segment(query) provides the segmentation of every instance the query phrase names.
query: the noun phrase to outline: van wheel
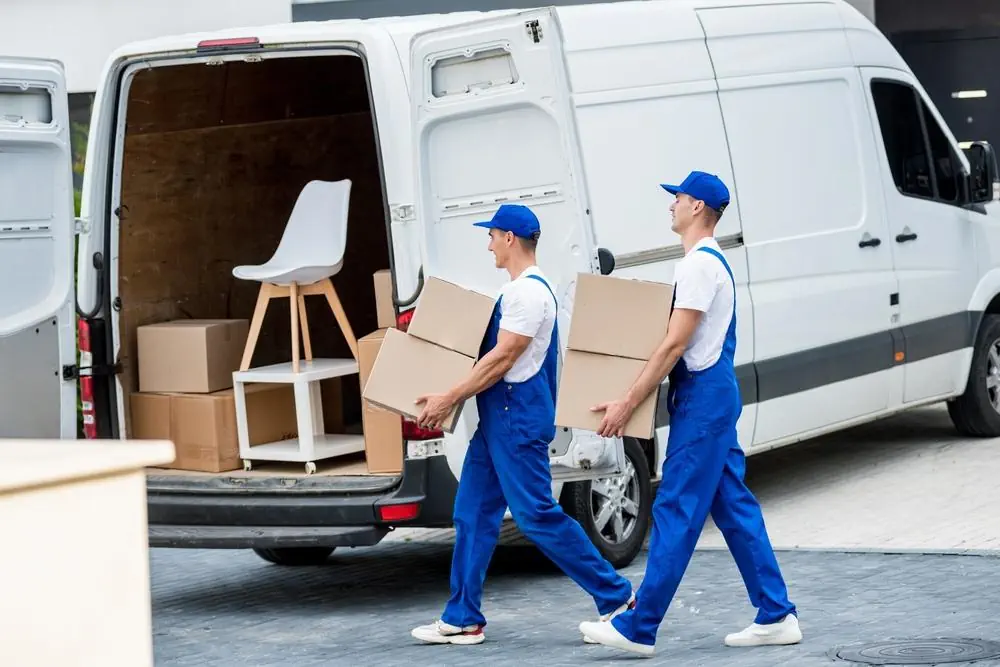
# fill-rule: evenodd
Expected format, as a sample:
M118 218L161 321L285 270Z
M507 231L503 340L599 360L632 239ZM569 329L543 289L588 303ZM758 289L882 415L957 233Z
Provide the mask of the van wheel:
M948 411L953 423L959 432L965 435L977 437L993 437L1000 436L1000 315L986 315L979 330L966 388L962 395L948 403Z
M252 549L258 556L268 562L284 566L317 566L325 563L335 549L331 547L300 547L293 548Z
M634 439L626 438L624 444L626 459L625 473L620 476L570 483L562 494L561 503L566 512L579 522L600 553L617 569L628 566L641 551L648 529L653 497L647 458L640 445Z

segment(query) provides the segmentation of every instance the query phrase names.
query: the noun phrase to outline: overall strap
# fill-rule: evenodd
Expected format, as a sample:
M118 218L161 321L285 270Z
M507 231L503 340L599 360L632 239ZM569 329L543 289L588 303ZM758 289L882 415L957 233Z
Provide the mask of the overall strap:
M539 282L545 286L548 290L552 296L558 310L558 301L548 283L541 277L537 275L533 274L529 274L526 278L533 279Z
M734 295L734 313L736 308L735 303L736 288L734 276L728 263L721 253L712 248L706 247L699 247L698 250L714 255L722 263L728 274L733 285Z

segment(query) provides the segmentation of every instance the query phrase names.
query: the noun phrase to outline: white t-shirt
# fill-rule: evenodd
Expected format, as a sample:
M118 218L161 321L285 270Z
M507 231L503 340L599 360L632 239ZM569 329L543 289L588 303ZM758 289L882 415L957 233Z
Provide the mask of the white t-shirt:
M711 367L719 360L732 318L735 296L733 283L723 263L716 256L698 249L705 246L721 253L721 249L715 239L707 238L698 242L676 266L674 280L676 299L674 307L695 310L705 313L691 338L683 355L684 362L690 370L697 371Z
M508 382L523 382L537 374L543 365L548 349L556 319L556 304L552 294L547 287L536 279L526 277L535 274L551 285L536 265L527 269L517 278L503 286L500 291L501 298L500 307L501 313L500 328L510 332L533 338L528 346L503 379Z

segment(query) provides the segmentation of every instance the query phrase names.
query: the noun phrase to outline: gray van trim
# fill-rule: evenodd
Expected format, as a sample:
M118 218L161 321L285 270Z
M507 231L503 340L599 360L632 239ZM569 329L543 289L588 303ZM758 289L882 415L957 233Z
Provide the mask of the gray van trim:
M615 255L615 266L616 270L683 258L685 254L683 245L675 245ZM743 246L743 237L741 233L718 237L716 240L722 250Z
M740 365L735 370L744 405L750 405L890 369L900 363L911 363L974 346L983 313L979 311L964 311L884 331L773 358ZM656 428L670 425L666 402L666 383L660 387L656 411ZM904 361L896 363L895 356L898 351L904 353Z

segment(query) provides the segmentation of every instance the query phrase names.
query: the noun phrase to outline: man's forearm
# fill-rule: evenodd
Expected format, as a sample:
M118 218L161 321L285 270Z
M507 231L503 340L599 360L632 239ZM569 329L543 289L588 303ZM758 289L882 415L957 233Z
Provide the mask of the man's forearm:
M647 362L639 376L626 394L626 398L632 406L638 406L658 387L669 374L684 352L684 347L677 345L664 345L659 348Z
M502 378L512 367L515 360L510 359L508 355L496 348L487 354L475 365L467 378L452 389L447 396L456 404L463 402L490 387Z

